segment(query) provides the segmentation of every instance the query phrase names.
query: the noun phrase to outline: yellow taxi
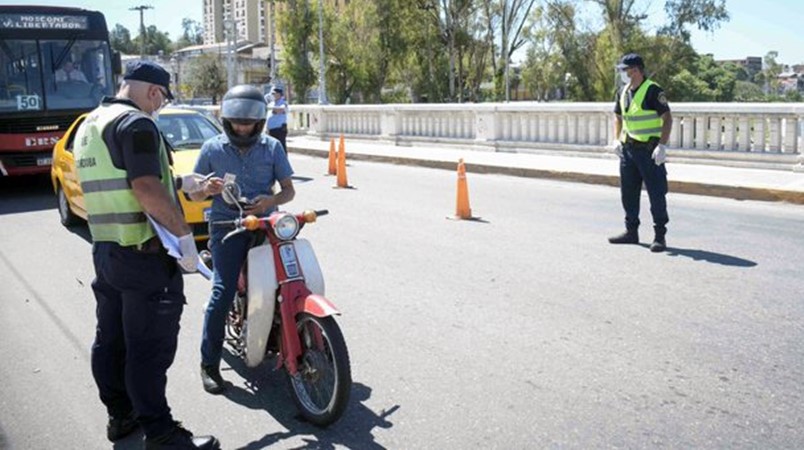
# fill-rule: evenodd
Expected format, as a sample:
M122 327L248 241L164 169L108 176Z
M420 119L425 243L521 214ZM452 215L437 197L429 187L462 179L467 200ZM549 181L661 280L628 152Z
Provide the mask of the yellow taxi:
M169 106L160 111L158 127L174 150L172 154L174 175L184 175L192 172L203 142L223 132L220 125L212 118L193 109L174 106ZM54 146L51 178L58 202L58 210L62 225L69 227L86 220L87 215L80 185L76 173L73 154L74 140L78 128L86 117L86 113L77 118L64 135ZM190 200L182 191L177 192L186 221L191 226L196 240L202 240L208 237L207 223L211 201L195 202Z

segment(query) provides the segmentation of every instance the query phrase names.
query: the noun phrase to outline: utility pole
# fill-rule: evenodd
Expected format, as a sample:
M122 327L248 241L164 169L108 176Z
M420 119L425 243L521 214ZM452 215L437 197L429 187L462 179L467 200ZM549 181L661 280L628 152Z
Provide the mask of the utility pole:
M319 95L318 104L328 104L326 93L325 74L325 61L323 37L323 7L322 0L318 0L319 30L319 45L320 55L319 78Z
M270 73L271 83L276 86L276 68L275 45L275 9L274 0L269 0L270 40Z
M141 40L140 47L140 58L144 60L145 52L145 46L146 32L144 24L144 17L143 12L147 9L154 9L154 7L149 5L142 5L138 6L129 8L130 11L139 11L140 15L140 36Z

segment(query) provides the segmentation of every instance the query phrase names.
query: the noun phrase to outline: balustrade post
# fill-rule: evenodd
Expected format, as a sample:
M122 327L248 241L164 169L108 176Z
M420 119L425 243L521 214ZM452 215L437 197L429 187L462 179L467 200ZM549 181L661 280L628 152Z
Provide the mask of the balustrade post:
M480 106L475 111L474 128L475 126L475 141L480 144L494 146L498 138L499 130L499 116L496 107L490 106L486 107Z
M739 127L738 132L739 136L738 141L738 148L740 151L747 152L751 150L751 131L749 121L749 117L746 115L741 115L739 118Z
M777 153L781 151L781 117L774 115L770 117L769 138L769 146L768 151Z
M766 148L765 142L766 142L765 132L766 126L766 121L764 116L760 116L760 117L754 120L754 128L753 139L752 152L765 152Z
M783 152L787 154L793 154L797 153L797 149L796 145L798 140L798 125L796 116L791 115L784 118L784 144Z
M325 137L328 132L327 125L327 118L326 113L323 108L315 108L311 107L309 113L310 117L309 130L313 135Z
M699 116L694 119L695 125L695 148L699 150L705 150L707 147L707 138L708 118L705 114L704 116Z
M724 119L724 132L723 141L722 145L724 150L729 151L735 150L735 138L736 118L732 116L726 116Z
M681 145L681 122L680 118L673 117L673 121L671 127L671 131L668 143L669 147L674 148L679 148Z
M709 129L709 150L717 151L721 150L721 135L722 133L721 118L718 114L717 116L710 116L709 121L710 126Z

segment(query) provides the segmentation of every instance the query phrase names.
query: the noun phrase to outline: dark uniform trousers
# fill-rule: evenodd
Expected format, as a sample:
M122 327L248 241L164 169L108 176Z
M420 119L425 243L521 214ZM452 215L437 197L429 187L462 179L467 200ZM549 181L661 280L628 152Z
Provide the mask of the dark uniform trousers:
M111 416L119 417L124 416L133 409L147 437L157 437L170 431L175 426L165 396L167 373L176 353L180 319L185 302L182 274L174 260L158 245L153 245L153 239L142 251L132 247L123 247L111 242L98 242L93 245L93 255L96 277L92 284L97 303L97 324L95 340L92 349L92 371L100 392L100 397Z
M658 142L651 141L644 143L628 139L623 145L623 155L620 164L621 199L626 214L625 221L626 229L633 230L639 228L640 198L643 182L648 192L654 225L663 229L669 221L666 202L666 195L668 191L667 172L664 164L657 166L652 158L652 153Z
M287 130L287 126L288 125L284 124L280 127L269 129L269 135L279 140L282 145L282 147L287 155L286 139L288 131Z

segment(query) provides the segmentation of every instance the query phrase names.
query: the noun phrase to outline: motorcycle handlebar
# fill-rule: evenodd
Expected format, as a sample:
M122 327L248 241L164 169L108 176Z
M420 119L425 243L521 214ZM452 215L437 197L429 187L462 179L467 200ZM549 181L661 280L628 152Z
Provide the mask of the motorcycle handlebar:
M326 209L322 209L324 210L316 210L314 211L317 217L318 216L323 216L329 214L329 211Z

